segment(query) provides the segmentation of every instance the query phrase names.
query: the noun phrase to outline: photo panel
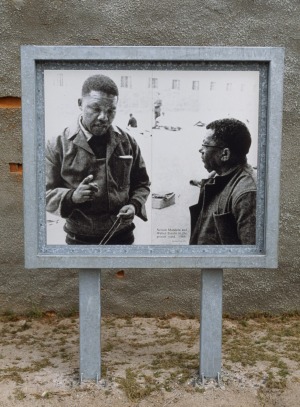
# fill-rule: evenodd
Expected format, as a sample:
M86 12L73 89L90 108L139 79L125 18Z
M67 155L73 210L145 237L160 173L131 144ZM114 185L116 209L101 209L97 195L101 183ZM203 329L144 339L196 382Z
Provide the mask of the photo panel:
M61 134L65 128L74 124L82 113L78 106L82 85L89 76L100 74L106 75L115 82L119 90L119 95L116 115L113 124L122 129L135 139L140 148L151 183L150 193L146 203L147 223L135 216L134 245L188 245L191 231L189 207L198 201L200 188L194 182L208 177L208 173L202 164L200 150L205 135L206 126L215 120L233 118L242 121L249 129L252 141L250 150L247 156L248 162L256 171L258 159L258 151L260 74L259 70L189 70L177 69L156 70L96 69L44 69L45 128L45 143ZM47 245L65 245L64 219L47 211ZM132 127L129 122L131 117L135 117L138 127Z
M278 254L280 172L284 53L282 48L256 47L158 47L22 46L21 52L25 253L25 265L29 268L171 268L273 268L277 266ZM97 75L105 78L105 88L92 89L90 78Z

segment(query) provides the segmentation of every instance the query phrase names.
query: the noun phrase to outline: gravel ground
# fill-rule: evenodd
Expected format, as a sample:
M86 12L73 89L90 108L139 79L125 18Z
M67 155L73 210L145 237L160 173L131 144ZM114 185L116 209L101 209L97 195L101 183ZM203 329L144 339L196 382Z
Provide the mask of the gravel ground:
M298 315L276 317L258 316L240 319L223 318L223 364L220 381L206 380L202 384L198 377L199 357L199 324L197 320L178 317L162 318L129 317L125 318L103 318L102 323L102 379L98 382L79 382L79 351L78 316L59 317L53 311L42 315L33 314L25 317L10 315L3 316L0 321L0 406L101 406L110 407L145 406L174 407L219 406L241 407L262 406L298 406L300 395L300 319Z

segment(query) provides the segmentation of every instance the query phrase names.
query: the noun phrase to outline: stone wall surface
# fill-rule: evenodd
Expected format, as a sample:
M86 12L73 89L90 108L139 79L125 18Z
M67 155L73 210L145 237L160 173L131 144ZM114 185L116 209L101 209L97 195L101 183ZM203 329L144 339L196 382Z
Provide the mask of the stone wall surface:
M231 314L243 314L256 311L279 313L299 310L300 266L299 247L300 212L299 205L300 187L298 171L300 163L298 128L299 124L299 62L300 40L299 22L300 8L299 0L253 0L249 1L233 0L186 0L182 2L171 0L51 0L0 0L0 58L1 62L0 79L0 185L1 189L0 210L0 231L1 235L0 258L0 311L26 312L32 310L49 310L64 311L78 309L78 276L76 270L24 270L23 233L22 174L10 172L10 163L22 163L21 126L21 112L17 101L10 108L4 97L20 98L20 46L25 44L36 45L137 45L228 46L280 46L285 48L286 56L284 91L280 230L279 253L279 268L275 270L226 270L224 274L224 311ZM125 270L124 275L116 270L102 270L103 312L107 314L142 314L161 315L175 313L198 315L200 270L144 270Z

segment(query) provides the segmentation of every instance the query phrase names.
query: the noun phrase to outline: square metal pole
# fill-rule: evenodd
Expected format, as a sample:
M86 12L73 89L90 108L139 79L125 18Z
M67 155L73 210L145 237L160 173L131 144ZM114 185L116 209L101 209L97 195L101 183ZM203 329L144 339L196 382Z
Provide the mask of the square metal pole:
M201 305L200 328L200 378L218 378L221 373L222 349L222 299L223 277L223 269L203 269L201 279Z
M101 271L93 269L83 269L79 271L79 314L80 336L80 381L87 380L100 380L101 376L101 336L101 288L100 284L101 278Z

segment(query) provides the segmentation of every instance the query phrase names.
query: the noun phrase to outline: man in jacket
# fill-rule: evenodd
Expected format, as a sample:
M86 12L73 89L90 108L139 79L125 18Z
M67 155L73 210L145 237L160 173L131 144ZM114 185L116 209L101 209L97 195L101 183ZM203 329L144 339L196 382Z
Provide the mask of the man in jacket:
M144 161L138 145L135 140L119 128L112 125L116 112L119 93L116 85L109 77L102 75L93 75L84 82L81 97L78 101L79 107L82 113L75 125L67 128L57 137L46 145L46 210L66 219L64 229L66 233L66 243L71 244L99 244L108 238L107 244L132 244L134 240L133 231L134 227L133 220L135 215L146 221L145 203L150 191L150 184ZM112 227L115 232L110 236Z
M191 230L190 245L254 245L256 241L256 176L252 167L247 164L247 156L251 143L251 136L245 124L235 119L224 119L214 121L206 126L206 134L200 151L205 168L211 173L209 177L200 182L200 195L198 204L190 207L191 217Z

